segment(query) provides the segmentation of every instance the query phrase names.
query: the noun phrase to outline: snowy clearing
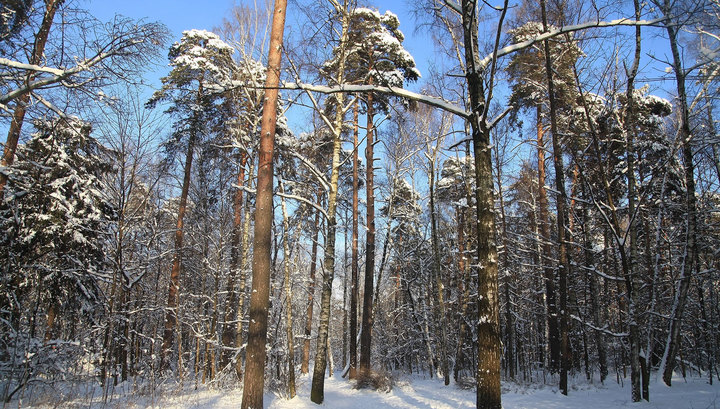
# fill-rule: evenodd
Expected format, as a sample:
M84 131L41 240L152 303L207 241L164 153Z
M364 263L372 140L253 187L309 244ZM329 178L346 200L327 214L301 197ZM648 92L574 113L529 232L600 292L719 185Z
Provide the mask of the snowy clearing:
M504 382L502 399L504 409L548 408L559 409L602 409L619 408L700 409L720 407L720 386L707 384L707 378L684 378L675 376L672 389L659 382L652 383L650 391L651 402L631 403L629 387L624 388L614 382L603 385L582 384L578 378L568 397L561 395L556 387L547 385L522 385ZM397 380L392 391L388 393L353 389L350 383L337 374L325 381L325 402L321 407L339 409L404 408L458 409L475 407L475 390L461 389L453 384L444 387L442 380L414 377ZM22 402L14 400L3 408L48 408L52 407L75 408L147 408L170 409L234 409L240 406L242 395L241 389L228 390L212 389L200 385L197 390L174 391L168 387L162 396L136 395L131 392L125 394L121 388L116 389L114 399L102 404L102 394L98 392L64 402L53 402L51 398L43 399L45 403L32 405L33 397L26 395ZM303 376L298 379L298 396L291 400L271 394L265 394L265 409L311 409L319 407L309 400L311 377ZM625 379L626 387L629 379Z

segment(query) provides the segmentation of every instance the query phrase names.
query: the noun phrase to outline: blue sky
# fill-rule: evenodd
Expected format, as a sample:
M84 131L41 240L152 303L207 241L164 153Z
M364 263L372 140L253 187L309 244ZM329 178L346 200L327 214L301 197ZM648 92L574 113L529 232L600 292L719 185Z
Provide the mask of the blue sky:
M183 30L194 29L203 29L210 30L214 27L219 26L223 19L234 4L249 4L260 3L264 0L249 1L235 0L206 0L202 2L195 0L81 0L80 5L88 8L91 14L102 21L109 21L117 14L136 19L145 19L149 21L158 21L165 24L171 31L173 41L179 40ZM380 12L391 11L399 16L401 23L401 29L406 36L405 47L414 56L422 74L427 74L427 65L433 48L430 42L430 38L425 31L415 32L414 28L416 24L410 13L410 0L393 0L389 1L376 2L381 6L376 6ZM299 11L293 9L297 5L290 2L288 12L290 18Z
M136 19L161 22L167 26L171 32L171 42L179 41L184 30L195 29L211 30L219 25L235 4L244 4L252 6L257 3L259 8L264 0L205 0L199 8L197 0L122 0L118 1L98 0L80 0L80 6L87 8L92 15L102 21L109 21L117 14ZM400 29L406 35L404 46L415 59L418 67L425 78L428 74L428 66L434 49L427 31L415 30L416 23L411 11L410 0L393 0L380 2L381 6L375 6L382 13L389 10L398 15L401 23ZM309 123L306 110L292 110L288 115L288 119L295 132L309 131ZM158 68L146 76L146 80L156 88L160 86L160 78L166 75L169 70L164 60ZM289 32L298 30L292 26L294 17L302 14L295 2L288 2L288 19L285 32L287 37ZM408 85L409 89L416 91L422 86L423 78L417 83ZM283 65L287 64L283 56Z
M214 26L219 24L225 14L236 2L232 0L210 0L206 1L184 0L101 0L89 1L85 0L83 5L88 8L92 15L103 21L108 21L116 14L137 19L143 18L152 21L158 21L164 23L173 33L178 39L182 31L193 28L210 30Z

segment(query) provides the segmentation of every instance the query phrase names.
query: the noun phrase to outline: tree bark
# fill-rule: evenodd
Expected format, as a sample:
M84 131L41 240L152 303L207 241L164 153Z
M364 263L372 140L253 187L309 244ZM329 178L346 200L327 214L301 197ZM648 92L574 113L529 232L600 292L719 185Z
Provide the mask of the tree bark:
M259 409L263 408L264 374L266 351L267 330L271 261L271 242L273 211L273 164L274 142L277 114L278 87L280 72L281 54L287 4L287 0L275 0L272 24L261 128L258 169L254 236L253 245L253 274L250 307L250 320L248 334L247 356L242 404L241 409Z
M458 226L457 238L458 242L458 268L460 275L458 290L461 308L460 313L460 322L458 336L458 342L455 356L455 360L453 372L453 380L457 383L459 375L460 364L464 358L463 347L467 330L467 313L469 301L469 283L466 265L465 242L465 235L464 231L465 227L465 209L459 206L455 208Z
M320 212L316 211L315 215L313 235L313 241L311 249L311 261L309 274L308 295L305 322L303 350L303 355L301 368L301 372L305 374L309 372L310 343L312 331L312 325L315 287L317 262L318 244L320 220ZM322 197L322 189L318 189L317 205L321 205Z
M335 265L335 247L337 223L336 219L337 199L341 161L340 155L342 140L342 133L344 118L344 94L337 94L336 99L336 108L333 129L333 146L330 182L328 196L327 230L324 254L324 269L323 283L321 295L321 308L315 359L311 389L311 401L320 405L324 400L324 388L325 372L327 368L327 358L330 353L331 368L332 372L332 356L329 347L329 334L331 307L332 287ZM345 76L345 56L348 37L349 20L347 14L347 6L345 2L342 9L337 11L342 14L342 29L339 47L340 59L337 75L338 82L343 83Z
M349 379L356 379L357 357L357 317L358 295L359 284L358 281L358 261L359 257L358 252L358 213L359 169L358 146L358 127L359 105L359 99L356 98L353 108L353 179L352 202L352 212L351 279L350 320L349 361Z
M245 178L245 170L247 163L247 154L244 150L239 153L239 166L236 181L238 187L233 196L233 221L231 241L229 274L227 286L228 299L225 312L222 334L222 341L223 351L221 357L221 369L229 365L234 354L230 348L237 347L234 343L235 337L234 335L238 324L234 322L238 314L238 292L235 287L238 270L244 268L240 263L242 249L241 246L243 205ZM239 359L238 355L235 359Z
M675 75L680 109L679 135L682 146L682 156L684 164L686 215L685 250L682 257L680 276L676 285L675 297L670 316L669 332L660 368L663 375L663 380L666 385L671 386L672 376L675 365L675 360L680 348L680 332L690 281L697 257L696 231L697 227L697 207L696 203L693 156L691 142L692 136L689 120L689 110L685 85L686 74L682 65L682 60L677 39L679 30L676 20L672 19L671 4L669 0L664 0L662 6L663 14L669 18L665 23L669 38L673 59L672 64Z
M13 164L18 142L20 135L26 112L27 106L30 102L31 97L30 93L26 93L19 97L13 114L4 149L2 158L0 161L0 167L7 168ZM57 10L65 0L45 0L45 9L42 21L38 32L35 37L35 41L30 59L28 64L35 65L40 65L51 27ZM0 202L4 197L4 191L7 181L7 176L4 172L0 172ZM35 76L35 71L30 71L25 78L25 84L28 86Z
M484 70L480 64L479 57L477 5L475 0L463 0L461 6L466 68L466 77L471 114L469 119L472 131L476 187L475 191L477 226L477 289L478 293L477 306L477 352L478 366L476 374L477 383L476 408L501 409L500 368L501 342L499 320L497 253L495 238L494 202L490 138L487 120L486 98L483 81ZM507 8L506 0L498 27L498 38ZM496 48L499 43L496 37Z
M444 287L441 272L442 266L439 251L438 232L435 202L434 196L435 192L435 163L437 156L437 149L434 149L433 156L429 156L430 167L428 177L428 184L430 191L430 207L432 246L435 282L436 282L437 300L437 309L438 321L440 328L440 337L439 344L441 364L441 369L443 373L445 385L449 385L450 381L449 365L449 361L447 349L447 328L445 324L446 320L446 311L444 297Z
M294 346L294 339L292 327L293 323L292 312L292 291L290 271L290 247L288 242L289 236L289 227L287 207L284 196L281 201L283 216L283 227L284 231L283 244L284 284L284 290L286 301L286 326L288 370L288 396L290 400L296 396ZM279 186L282 193L285 193L282 181L279 181ZM301 230L298 226L298 233Z
M371 365L371 336L373 321L373 288L375 264L375 224L374 215L375 211L374 194L374 142L373 105L373 96L371 92L367 94L367 117L366 158L367 171L366 176L366 209L367 213L366 254L361 336L360 343L360 358L359 367L361 375L368 375Z
M565 179L562 148L559 139L557 124L556 103L551 56L550 53L549 40L544 40L545 68L548 84L548 97L550 105L550 114L554 164L556 188L559 194L557 199L559 256L560 265L558 266L559 276L559 314L558 319L560 339L560 381L559 388L564 395L568 394L567 376L570 364L569 355L567 308L567 279L570 274L570 256L568 248L569 234L568 228L569 218L567 206L568 198L565 186ZM543 31L548 32L545 0L540 1L542 15Z
M551 373L555 373L559 370L560 354L560 338L558 324L558 319L555 270L551 264L553 258L552 253L550 230L549 207L546 187L546 169L545 165L546 153L544 134L544 127L542 121L542 111L541 106L537 105L536 112L537 150L538 172L538 195L539 215L538 213L540 235L539 239L542 252L539 256L540 265L543 271L543 279L545 286L545 302L548 338L547 342L549 351L548 360L548 365Z
M251 224L250 209L247 199L244 204L244 216L243 214L244 224L242 229L241 250L238 265L240 275L239 280L238 308L236 317L237 327L235 333L234 347L238 350L235 362L235 370L238 381L242 379L243 368L242 351L243 319L245 310L247 279L247 273L245 267L247 261L249 257L249 248ZM250 185L250 181L254 179L254 168L253 164L254 160L251 160L247 181L247 185Z
M170 353L177 329L178 305L178 296L180 281L184 227L184 218L186 210L191 176L191 169L197 135L193 127L189 138L184 171L183 182L178 210L178 215L174 239L174 248L173 261L168 290L168 297L165 318L165 324L161 354L161 362L160 366L161 370L167 369L169 365L169 361L168 356ZM197 95L201 94L200 90Z

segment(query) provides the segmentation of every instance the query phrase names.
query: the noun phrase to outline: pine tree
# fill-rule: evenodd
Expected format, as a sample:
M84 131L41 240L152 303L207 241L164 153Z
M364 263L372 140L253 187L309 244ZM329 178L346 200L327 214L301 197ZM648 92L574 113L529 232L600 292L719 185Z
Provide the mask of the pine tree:
M549 362L550 371L554 373L560 369L560 334L559 330L557 296L556 292L557 280L554 266L548 261L554 258L551 248L550 221L546 188L546 176L545 165L546 157L544 113L548 110L548 89L545 65L545 49L542 44L538 44L514 55L507 69L512 81L512 94L510 100L514 107L515 114L523 108L535 109L536 116L539 199L539 227L543 248L542 261L545 287L548 328ZM572 108L575 94L573 66L582 52L575 42L563 39L548 41L554 72L554 99L560 109ZM514 43L525 41L542 33L543 25L539 22L532 21L509 31ZM547 29L556 29L552 25Z
M232 55L233 49L214 34L203 30L184 31L182 39L171 47L169 57L173 68L167 77L162 78L163 87L153 95L148 105L153 106L160 102L167 102L171 104L167 111L176 118L172 140L166 142L166 148L171 155L185 147L185 158L184 173L178 210L173 261L168 292L168 298L161 356L161 367L166 368L169 364L167 357L172 346L177 324L177 297L179 289L183 243L183 229L189 189L193 156L196 145L208 136L213 130L213 125L225 119L220 113L222 92L213 92L211 86L228 87L233 68Z
M404 35L399 29L399 20L396 15L388 11L384 14L367 8L358 8L349 13L349 26L345 67L345 82L395 87L401 87L405 81L416 81L420 76L413 58L402 46ZM375 133L373 119L376 108L382 111L387 109L388 100L386 96L367 93L366 98L367 136L366 141L366 160L368 164L366 181L367 225L365 275L360 354L360 372L370 371L370 351L372 322L373 284L375 271L374 170L374 153ZM340 62L337 50L334 51L335 57L324 65L323 70L327 72L334 72Z

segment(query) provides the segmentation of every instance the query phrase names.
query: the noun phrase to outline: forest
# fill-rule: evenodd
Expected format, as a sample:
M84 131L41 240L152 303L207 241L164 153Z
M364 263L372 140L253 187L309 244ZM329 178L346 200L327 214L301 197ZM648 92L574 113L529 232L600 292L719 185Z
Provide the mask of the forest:
M325 393L327 380L382 393L406 377L434 378L447 387L471 390L476 408L501 408L508 385L547 385L568 396L580 385L619 384L630 402L652 401L654 392L694 377L710 385L720 380L720 138L720 2L716 0L513 0L429 0L367 4L352 0L237 1L211 30L191 26L175 37L158 15L139 20L117 15L108 22L94 17L87 3L79 0L5 0L0 5L0 132L6 134L0 166L0 396L4 407L40 404L63 405L64 391L92 390L86 403L108 404L124 384L140 395L203 387L241 392L241 408L267 408L267 393L290 400L308 385L310 402L334 407ZM422 36L422 55L412 55L404 45Z

